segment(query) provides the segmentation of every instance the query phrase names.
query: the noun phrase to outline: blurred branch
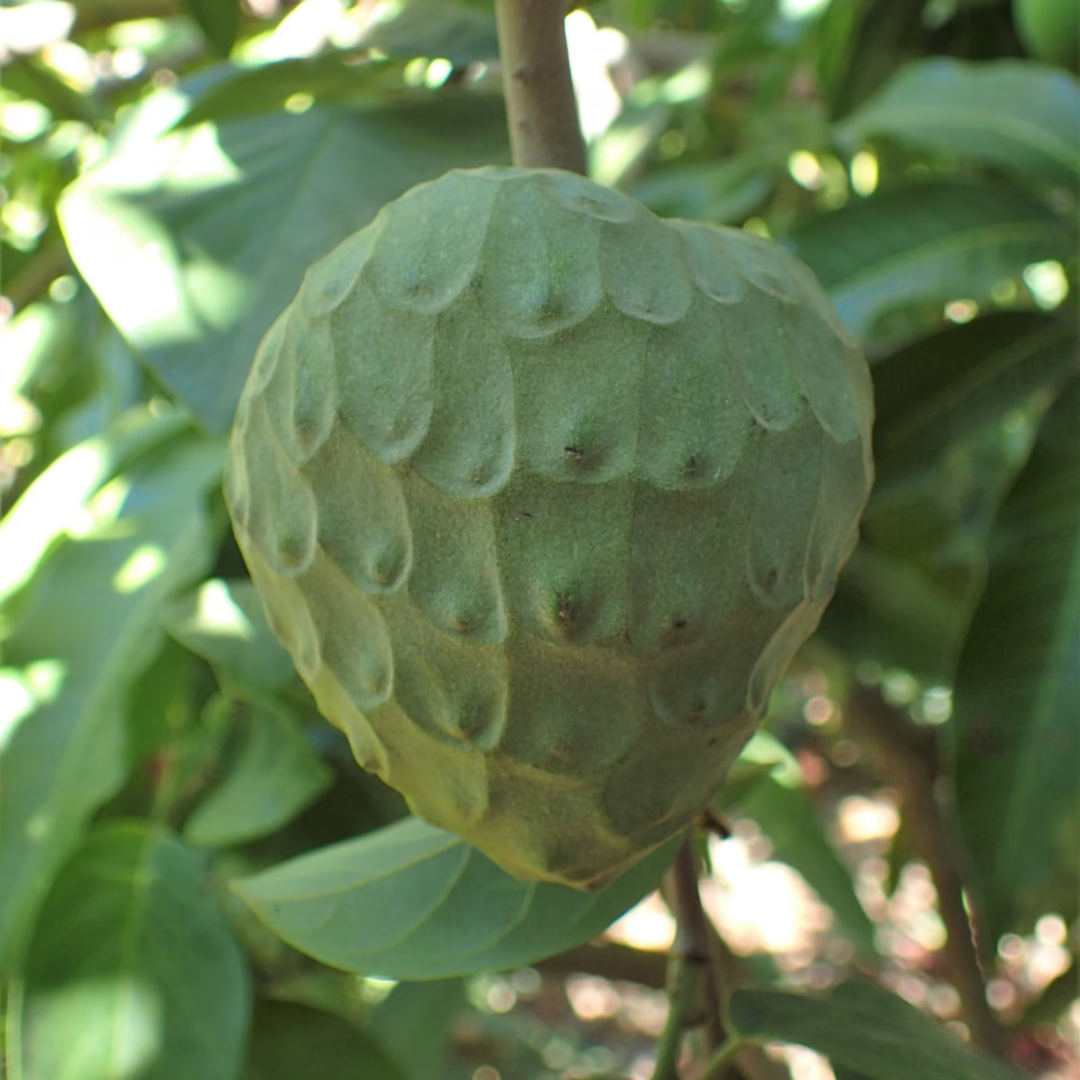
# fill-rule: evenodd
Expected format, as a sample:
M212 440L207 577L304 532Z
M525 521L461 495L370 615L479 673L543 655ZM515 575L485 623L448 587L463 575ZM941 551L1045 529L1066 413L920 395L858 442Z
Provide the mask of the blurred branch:
M495 7L508 122L514 165L526 167L558 167L585 175L587 171L585 153L571 77L564 25L566 0L495 0Z
M33 257L20 272L8 282L0 284L0 292L10 300L15 311L19 311L42 296L55 279L72 271L72 265L66 246L62 243L58 242L44 248Z
M986 999L986 981L980 965L965 901L965 886L961 872L962 858L953 823L939 797L936 741L932 732L918 730L901 711L889 705L875 689L860 687L853 692L844 711L845 723L875 762L880 775L896 788L902 804L905 824L915 852L925 861L937 889L941 917L948 935L942 951L948 974L960 997L963 1018L969 1028L973 1042L988 1052L1003 1056L1005 1044L1004 1034Z

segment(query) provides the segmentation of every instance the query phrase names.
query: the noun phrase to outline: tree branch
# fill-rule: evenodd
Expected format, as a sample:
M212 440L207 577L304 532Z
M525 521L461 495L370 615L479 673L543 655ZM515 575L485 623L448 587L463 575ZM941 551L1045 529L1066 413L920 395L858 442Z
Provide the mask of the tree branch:
M887 703L875 690L860 687L853 692L845 710L845 723L878 765L879 774L897 789L903 808L905 826L916 853L925 861L937 890L941 917L948 937L942 951L949 975L960 997L963 1016L974 1042L988 1052L1004 1056L1004 1033L987 1002L985 979L979 961L966 905L961 856L955 829L937 793L936 745L929 734L920 747L916 731L904 715Z
M585 175L587 171L585 154L571 78L564 25L565 0L495 0L508 125L514 164L529 168L556 167Z

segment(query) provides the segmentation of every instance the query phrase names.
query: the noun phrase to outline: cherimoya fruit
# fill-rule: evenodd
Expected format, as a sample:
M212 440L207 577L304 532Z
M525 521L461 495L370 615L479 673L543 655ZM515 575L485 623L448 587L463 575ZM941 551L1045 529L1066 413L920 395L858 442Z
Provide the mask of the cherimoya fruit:
M454 172L411 190L310 269L297 296L263 339L236 415L225 488L237 537L271 622L326 717L344 731L360 764L403 793L418 815L469 840L513 875L593 887L606 882L686 824L711 798L763 715L771 689L799 646L813 632L852 546L870 485L871 386L865 362L807 268L772 243L739 231L659 218L622 195L560 170L486 169Z

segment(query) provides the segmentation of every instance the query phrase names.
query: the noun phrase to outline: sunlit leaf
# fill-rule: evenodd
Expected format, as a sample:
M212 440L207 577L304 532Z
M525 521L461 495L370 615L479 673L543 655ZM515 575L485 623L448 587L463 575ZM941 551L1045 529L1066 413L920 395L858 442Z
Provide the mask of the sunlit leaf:
M403 1076L375 1040L361 1030L342 1019L306 1005L289 1002L261 1001L256 1009L243 1080L316 1080L351 1077L366 1080L402 1080ZM430 1026L425 1032L425 1038L431 1034Z
M270 630L261 604L250 579L230 580L212 579L202 583L194 593L176 600L165 612L164 622L169 633L191 651L209 662L226 682L258 690L273 690L282 687L296 676L291 659Z
M839 126L838 134L853 147L873 137L886 136L918 149L973 160L1043 179L1074 186L1080 176L1080 84L1064 70L1027 61L1001 60L977 64L949 58L935 58L905 65L871 100Z
M885 316L916 305L937 305L940 311L957 298L988 304L998 284L1017 280L1028 265L1045 260L1070 260L1076 249L1075 231L1042 203L1017 190L999 184L952 181L935 181L886 190L812 219L787 238L790 248L815 271L847 326L864 341L873 337L876 324Z
M320 760L298 726L296 718L280 705L273 710L254 705L246 718L245 739L236 760L219 785L199 803L184 828L184 840L197 847L221 847L237 845L269 834L286 824L318 797L331 784L333 773Z
M971 859L983 937L989 949L1008 928L1024 893L1053 871L1058 826L1078 802L1077 765L1080 755L1080 473L1080 378L1073 378L1044 419L1030 459L1001 508L992 536L990 571L984 595L973 616L957 674L954 699L955 768L959 817Z
M1020 1074L981 1055L957 1039L934 1020L900 998L871 982L855 981L840 984L824 998L813 998L779 991L735 990L730 1003L730 1018L741 1036L766 1041L782 1041L806 1046L828 1057L831 1063L870 1080L1020 1080Z
M235 1080L246 1038L250 1005L249 973L242 953L207 886L203 862L166 830L146 822L112 822L99 827L60 874L43 909L26 965L22 1060L14 1074L32 1080L77 1077L81 1080L192 1080Z
M66 190L59 213L74 260L108 312L165 384L181 396L206 428L219 433L228 427L260 337L295 294L306 267L409 187L453 167L504 159L504 121L499 100L471 96L361 113L316 107L301 115L277 114L185 130L148 144L137 140Z
M189 421L179 416L157 418L148 409L138 409L124 416L114 428L90 439L57 458L41 473L0 521L0 607L29 581L51 546L70 529L79 527L86 514L88 500L130 460L189 426Z
M64 542L38 576L11 638L5 643L5 662L15 668L47 662L51 683L35 710L18 723L3 745L0 825L0 955L17 948L54 875L79 838L89 816L122 785L129 762L125 738L125 699L128 689L163 643L162 608L177 590L208 569L216 542L204 507L208 490L219 483L224 446L219 442L186 439L112 481L97 497L98 524L87 538Z
M269 927L295 948L335 967L394 979L434 979L525 965L591 939L655 887L675 851L670 842L606 888L589 894L551 883L522 882L512 878L460 838L412 817L374 833L314 852L233 884L235 889Z

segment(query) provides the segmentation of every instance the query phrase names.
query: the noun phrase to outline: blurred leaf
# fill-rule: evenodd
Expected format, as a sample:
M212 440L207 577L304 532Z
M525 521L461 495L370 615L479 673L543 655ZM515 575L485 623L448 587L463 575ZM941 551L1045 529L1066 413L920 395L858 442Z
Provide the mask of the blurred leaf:
M425 1080L448 1075L447 1061L453 1021L460 1012L469 1008L464 985L460 979L399 983L375 1012L369 1028L389 1055L411 1080Z
M38 574L14 633L5 646L5 662L13 666L34 666L41 689L35 709L8 731L2 749L3 782L0 791L0 958L17 949L55 874L79 838L89 816L122 785L129 762L125 742L125 698L131 686L162 645L161 611L173 593L209 567L215 545L205 510L207 489L219 483L224 446L218 442L187 439L117 478L97 496L95 529L83 539L64 542Z
M355 1077L359 1080L402 1080L402 1075L371 1037L345 1020L306 1005L276 1001L262 1001L257 1005L243 1080L331 1080L335 1078ZM432 1028L426 1028L425 1035L430 1036Z
M205 83L192 79L182 85L192 99L187 109L180 113L174 122L177 128L192 127L209 121L216 122L252 117L281 110L293 95L304 94L323 104L342 103L375 105L394 91L402 92L402 66L398 61L372 60L355 49L325 51L311 57L290 58L254 66L222 65L204 77Z
M630 187L627 193L661 216L683 218L721 224L738 224L751 214L768 196L776 179L786 168L786 154L772 155L747 152L718 164L714 163L677 166L655 172Z
M655 887L674 854L676 841L666 844L605 889L587 894L561 885L520 881L509 876L465 841L414 817L379 831L305 855L232 885L263 921L293 947L335 967L393 979L435 979L522 966L590 940Z
M882 191L811 220L788 236L788 246L815 271L849 329L864 341L872 337L877 322L885 315L916 304L944 305L959 298L987 304L997 284L1018 279L1028 264L1053 259L1065 262L1075 253L1075 231L1037 200L1015 189L991 182L935 181Z
M74 259L106 310L145 357L160 379L184 399L205 427L217 433L227 429L261 335L295 294L306 268L407 188L455 166L500 160L505 156L505 126L498 100L453 98L413 107L358 113L317 108L300 115L271 115L179 132L147 145L137 141L69 187L60 204L60 216Z
M192 652L206 660L217 670L226 684L257 690L277 690L295 678L295 669L289 656L270 630L260 601L250 580L242 579L229 581L212 579L202 583L194 593L178 599L167 608L164 614L164 624L170 634Z
M823 37L829 44L814 56L818 75L837 116L847 113L881 85L897 67L918 54L925 29L923 21L926 0L833 0L822 19Z
M817 999L779 991L735 990L730 1003L730 1018L737 1032L743 1037L766 1041L783 1041L808 1047L828 1057L831 1063L870 1080L1021 1080L1021 1074L974 1051L924 1013L870 981L849 981L833 989L825 998Z
M1056 384L1070 371L1080 369L1080 351L1076 333L1066 320L1033 313L995 313L960 326L954 326L897 352L874 368L876 415L874 436L878 486L900 472L928 466L948 447L1023 404L1038 389Z
M239 24L239 0L184 0L184 4L207 39L221 55L228 55L236 41Z
M153 416L148 409L137 409L128 414L111 430L90 439L55 460L36 479L0 522L0 607L31 580L41 561L54 543L66 534L69 528L77 526L89 500L128 462L146 450L162 443L188 426L190 421L177 415L162 418Z
M29 1080L53 1080L64 1075L91 1080L137 1076L141 1080L233 1080L239 1068L249 1020L249 977L245 959L207 887L203 862L164 829L147 822L111 822L98 827L59 876L42 912L27 963L22 1069L17 1073Z
M334 774L318 757L300 729L294 716L281 706L271 709L254 704L246 720L246 736L238 757L222 782L201 801L185 825L184 840L196 847L224 847L233 846L269 835L292 820L330 786Z
M872 99L837 128L837 133L852 151L871 138L884 136L914 148L981 162L1033 177L1075 186L1080 173L1080 84L1062 70L1025 61L1002 60L986 63L972 63L946 58L935 58L905 65Z
M444 0L412 0L399 8L393 18L376 21L361 39L362 46L378 48L389 54L405 57L445 58L456 66L495 59L499 54L496 25L493 11L478 11Z
M841 930L854 946L862 959L876 966L881 961L875 945L875 929L856 895L850 872L842 862L829 842L814 811L800 791L769 776L759 780L739 802L738 810L757 823L772 844L774 858L795 869L835 913Z
M51 68L28 57L16 55L12 57L5 57L3 72L4 89L15 93L24 98L42 103L59 119L80 121L92 125L105 118L106 111L93 95L75 90L56 74Z
M990 570L986 590L973 616L956 678L953 719L957 797L961 825L971 859L983 939L990 950L1010 924L1021 896L1054 869L1055 825L1078 803L1077 763L1080 758L1080 726L1077 721L1080 698L1080 437L1080 377L1072 379L1045 417L1029 461L1002 506L992 534Z
M966 611L963 600L933 580L919 564L864 542L860 544L844 569L835 597L822 620L822 630L828 639L857 658L867 658L904 668L926 678L939 680L951 676Z

